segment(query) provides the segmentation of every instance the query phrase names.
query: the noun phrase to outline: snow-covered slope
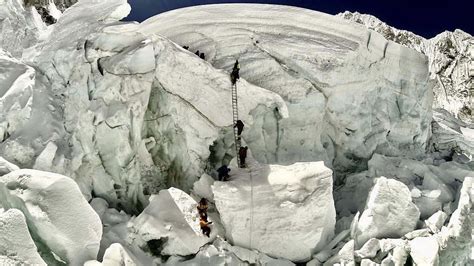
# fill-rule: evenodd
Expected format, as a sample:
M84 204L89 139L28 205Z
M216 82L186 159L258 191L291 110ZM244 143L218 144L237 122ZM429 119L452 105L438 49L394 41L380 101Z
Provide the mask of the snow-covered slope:
M451 113L465 122L472 124L474 123L474 100L473 96L474 84L474 37L467 33L460 30L456 30L452 32L445 31L431 39L427 39L405 30L400 30L390 26L371 15L357 13L346 12L336 15L346 19L364 25L370 29L382 34L386 39L396 42L423 53L428 57L429 61L430 78L433 79L436 85L434 88L434 107L446 109Z

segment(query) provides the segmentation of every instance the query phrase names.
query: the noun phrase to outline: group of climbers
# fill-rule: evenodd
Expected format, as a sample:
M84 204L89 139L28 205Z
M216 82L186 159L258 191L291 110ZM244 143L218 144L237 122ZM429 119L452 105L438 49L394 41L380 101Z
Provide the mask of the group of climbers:
M229 173L232 170L226 165L222 165L221 167L217 169L218 175L218 180L221 181L226 181L230 178ZM232 85L235 85L237 81L240 77L239 75L240 65L237 59L234 64L233 69L230 75ZM240 161L240 168L244 168L245 166L245 161L247 154L248 147L244 146L246 147L240 147L238 154ZM233 128L237 128L237 138L240 142L242 132L244 128L244 124L241 120L237 120L233 127Z
M198 203L197 208L199 214L200 220L200 226L202 233L208 237L210 237L211 230L209 225L213 223L208 221L208 216L207 212L208 206L207 200L205 198L201 198L200 202ZM231 170L227 165L223 165L217 169L219 181L226 181L230 178L229 174ZM240 66L237 59L230 75L232 85L235 85L237 81L240 78L239 74ZM245 162L247 154L248 147L247 146L243 147L240 147L238 154L240 161L240 167L243 168L245 167ZM233 128L237 128L237 140L240 141L242 132L244 128L244 124L241 120L237 120ZM195 54L203 59L205 59L204 53L200 53L198 49ZM183 46L184 49L189 49L189 46Z
M238 157L239 155L240 163L240 167L243 168L245 167L245 161L247 154L248 147L244 146L246 147L240 147ZM237 120L236 125L235 123L234 128L237 128L238 141L239 140L241 139L241 134L243 130L244 126L243 122L241 120ZM238 76L238 73L237 74Z
M204 53L200 53L200 52L198 49L195 53L195 55L196 55L202 59L205 60L205 55ZM182 46L184 49L189 50L189 46Z
M200 51L198 50L194 53L202 59L205 60L205 54L204 53L200 53Z
M202 233L208 237L210 237L211 228L208 226L213 223L208 221L208 216L207 212L208 206L207 200L205 198L201 198L200 202L198 203L197 208L200 218L200 225Z

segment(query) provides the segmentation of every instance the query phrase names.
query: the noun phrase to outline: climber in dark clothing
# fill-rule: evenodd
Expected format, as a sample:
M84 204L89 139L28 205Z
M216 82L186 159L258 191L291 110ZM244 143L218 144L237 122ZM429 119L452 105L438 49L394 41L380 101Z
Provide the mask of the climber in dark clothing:
M189 48L189 46L183 46L184 49L188 50Z
M197 56L200 56L200 53L198 49L195 53Z
M240 120L237 120L236 125L235 123L234 128L237 128L238 132L239 137L240 136L242 132L244 127L244 123Z
M244 147L240 147L239 152L240 163L240 167L243 168L245 167L245 161L247 154L248 147L246 146Z
M207 219L207 214L208 204L206 199L204 198L202 198L197 206L197 209L200 216L201 217L205 216Z
M233 85L234 85L239 78L240 78L239 74L240 66L238 61L237 59L234 65L233 69L231 73L231 81Z
M209 226L209 224L212 224L212 222L208 222L207 218L201 217L200 220L200 225L202 232L202 233L208 237L210 237L211 230Z
M200 53L200 58L204 60L205 60L205 54L204 53Z
M224 165L217 169L218 175L218 180L221 181L226 181L229 177L229 172L232 170L226 166L228 165Z

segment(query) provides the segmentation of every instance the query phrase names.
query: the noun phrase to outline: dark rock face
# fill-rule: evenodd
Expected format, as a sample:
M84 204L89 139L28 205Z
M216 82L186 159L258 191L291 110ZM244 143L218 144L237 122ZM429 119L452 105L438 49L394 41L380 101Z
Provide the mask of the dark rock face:
M50 14L47 8L46 8L50 1L46 0L24 0L24 3L25 7L34 6L38 12L41 16L43 21L48 25L50 25L56 23L56 19ZM67 8L71 6L77 2L77 0L54 0L54 3L58 9L62 12L64 12Z
M53 0L54 4L56 5L59 10L63 12L63 11L77 2L77 0ZM35 6L36 8L40 7L44 7L48 5L49 1L47 0L24 0L25 7L26 6Z

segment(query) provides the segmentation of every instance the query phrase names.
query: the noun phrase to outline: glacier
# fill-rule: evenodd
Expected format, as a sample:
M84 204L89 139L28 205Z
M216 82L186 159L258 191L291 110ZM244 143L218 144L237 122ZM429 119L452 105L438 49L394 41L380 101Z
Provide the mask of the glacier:
M368 28L381 34L387 39L396 42L425 54L429 60L430 78L435 82L434 91L434 108L441 108L447 111L464 122L472 124L474 121L472 93L474 86L474 39L470 34L458 29L453 32L445 31L430 39L426 39L422 37L407 31L397 29L388 25L377 18L373 16L356 12L346 12L336 15L345 19L364 25Z
M300 262L309 265L402 265L413 262L418 265L472 264L472 225L474 130L472 117L473 37L463 31L445 32L430 40L391 27L372 16L346 12L336 16L289 6L242 4L226 4L191 7L163 13L141 23L121 21L131 10L126 0L32 1L4 0L0 7L0 221L14 233L3 234L0 261L24 264L117 265L293 265ZM250 148L245 169L236 165L229 71L237 58L241 67L241 79L237 82L239 119L246 123L241 142ZM210 239L201 234L196 204L203 197L209 200ZM225 164L231 168L229 182L217 181L215 169ZM197 50L206 53L205 61L193 53Z
M260 116L262 126L253 126L244 136L255 157L261 162L290 164L299 161L312 161L323 160L328 166L334 166L340 175L363 166L374 152L395 156L400 155L416 156L424 152L429 135L429 122L431 118L431 87L428 80L427 57L385 39L379 34L322 13L294 8L284 8L261 5L257 6L211 5L202 9L195 7L167 12L144 21L140 31L146 34L158 34L163 35L180 44L205 53L208 61L216 68L229 69L235 59L247 67L241 71L241 78L281 95L288 105L289 118ZM274 17L287 21L285 27L280 27ZM263 128L256 132L253 128ZM222 7L227 7L228 13Z

